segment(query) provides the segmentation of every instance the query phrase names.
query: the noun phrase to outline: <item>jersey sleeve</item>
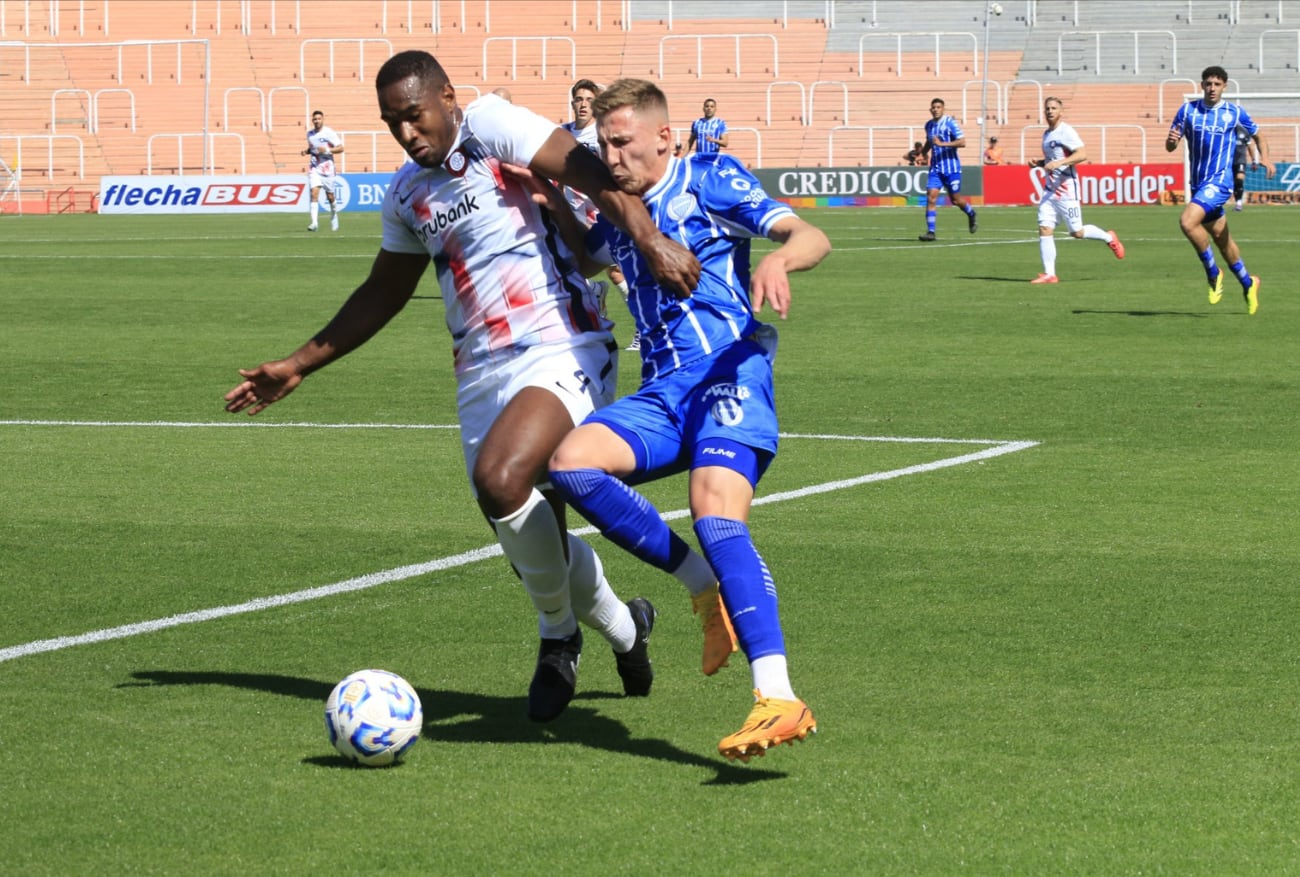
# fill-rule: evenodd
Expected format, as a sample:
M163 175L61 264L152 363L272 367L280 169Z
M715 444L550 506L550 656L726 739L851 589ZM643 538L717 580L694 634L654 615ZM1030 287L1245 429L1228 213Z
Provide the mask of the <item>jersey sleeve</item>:
M1253 120L1244 108L1238 106L1238 125L1246 131L1248 135L1253 136L1258 133L1259 127Z
M1170 126L1170 133L1179 132L1185 135L1184 125L1185 127L1188 103L1183 103L1176 112Z
M964 132L958 123L954 118L950 117L950 122L949 126L950 141L954 141L965 138Z
M1066 151L1065 154L1067 157L1085 146L1084 142L1081 137L1073 126L1068 126L1067 130L1063 132L1064 136L1060 138L1062 145Z
M697 196L703 208L726 225L731 233L748 237L766 237L775 223L785 216L794 215L794 211L787 205L770 197L756 178L733 156L722 154L702 179Z
M411 175L398 173L394 178L386 193L381 210L382 228L381 248L390 252L411 254L428 252L426 247L413 231L402 219L398 209L398 197L405 194L412 185Z
M606 265L617 265L618 263L614 256L611 242L617 232L614 226L606 219L598 214L588 230L584 240L584 244L588 254L593 260Z
M488 150L502 161L521 166L527 166L546 141L559 126L547 119L522 106L512 104L493 94L488 94L471 103L465 110L465 122L469 129Z

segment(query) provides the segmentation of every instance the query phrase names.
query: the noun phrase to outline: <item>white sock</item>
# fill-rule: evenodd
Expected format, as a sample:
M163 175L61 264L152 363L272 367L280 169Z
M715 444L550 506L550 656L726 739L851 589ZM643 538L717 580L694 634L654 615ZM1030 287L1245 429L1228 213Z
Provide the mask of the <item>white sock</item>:
M1083 228L1084 238L1104 241L1108 243L1112 240L1112 236L1106 231L1094 225L1085 225Z
M698 595L718 583L718 578L706 559L694 550L690 550L684 561L672 574L682 582L692 596Z
M603 573L603 565L593 548L583 540L569 533L567 537L570 557L568 574L573 612L579 620L601 634L616 652L625 653L635 644L636 629L630 611L610 587Z
M564 638L577 631L577 624L571 604L567 563L564 557L559 526L552 509L540 491L534 488L525 504L518 510L500 519L492 519L500 543L505 554L521 577L523 585L539 615L539 633L544 638Z
M626 279L625 279L614 284L619 290L625 302L629 299L630 291Z
M753 686L764 697L786 700L796 700L788 674L786 655L777 654L763 657L751 662L751 671L753 679Z
M1044 268L1043 269L1044 273L1048 275L1055 275L1055 265L1056 251L1055 240L1053 235L1040 236L1040 251Z
M318 223L318 214L319 206L317 202L313 201L310 206L310 222L314 225Z

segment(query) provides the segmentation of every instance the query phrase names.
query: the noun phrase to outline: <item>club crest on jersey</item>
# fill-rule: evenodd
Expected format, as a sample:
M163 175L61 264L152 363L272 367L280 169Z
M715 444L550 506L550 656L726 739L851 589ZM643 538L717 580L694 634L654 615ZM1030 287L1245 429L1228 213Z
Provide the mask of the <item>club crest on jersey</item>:
M696 207L696 198L688 193L683 193L672 198L667 205L666 211L669 218L676 222L680 222L693 213Z
M469 159L462 146L450 153L444 163L445 168L452 176L459 177L463 176L468 167Z
M742 401L752 395L747 387L733 384L719 384L710 387L706 390L704 396L706 400L711 398L716 399L710 409L711 415L718 424L724 426L737 426L744 420Z

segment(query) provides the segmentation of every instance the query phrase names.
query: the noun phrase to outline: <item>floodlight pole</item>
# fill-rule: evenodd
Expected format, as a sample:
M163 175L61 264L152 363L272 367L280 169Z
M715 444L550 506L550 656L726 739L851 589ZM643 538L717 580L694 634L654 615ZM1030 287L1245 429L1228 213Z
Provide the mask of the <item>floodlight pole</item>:
M992 15L992 3L988 1L985 5L984 17L981 107L979 122L980 135L976 153L981 167L984 165L983 155L986 140L987 110L988 68L990 23Z

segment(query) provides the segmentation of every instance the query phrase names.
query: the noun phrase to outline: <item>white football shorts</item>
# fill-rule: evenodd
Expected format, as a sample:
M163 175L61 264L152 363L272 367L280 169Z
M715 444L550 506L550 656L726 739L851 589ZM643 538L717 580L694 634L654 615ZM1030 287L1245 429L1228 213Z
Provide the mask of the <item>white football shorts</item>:
M310 189L327 188L333 191L337 191L337 185L338 181L335 172L335 167L332 161L324 162L309 171L309 185Z
M1050 198L1040 202L1038 210L1038 223L1039 227L1055 228L1058 222L1064 222L1068 229L1072 233L1082 230L1083 226L1081 203L1077 200L1066 200Z
M471 477L479 449L496 419L512 398L525 388L536 387L550 391L563 403L576 427L587 415L613 401L617 382L618 348L608 333L589 333L569 341L535 346L505 363L468 373L458 386L457 402L466 475Z

